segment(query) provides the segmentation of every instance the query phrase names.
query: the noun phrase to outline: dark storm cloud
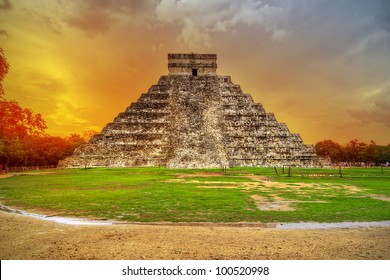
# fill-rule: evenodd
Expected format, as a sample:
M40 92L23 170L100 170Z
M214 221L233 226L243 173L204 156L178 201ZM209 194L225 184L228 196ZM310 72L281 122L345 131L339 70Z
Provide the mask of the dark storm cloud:
M143 12L154 2L151 0L150 1L134 0L130 1L126 0L88 0L84 1L75 1L76 5L72 14L65 17L65 22L71 27L79 28L89 34L98 33L103 33L111 29L119 20L117 15L127 15L130 17L136 13Z
M112 27L116 20L109 13L102 11L84 11L81 16L80 14L66 17L65 21L70 27L74 27L83 30L87 33L103 33L107 31Z
M156 7L156 14L159 21L170 24L179 26L181 31L177 38L189 46L194 45L209 45L215 42L211 37L217 33L230 34L236 32L238 28L242 27L252 29L261 29L266 31L270 35L273 40L280 41L286 37L287 33L281 26L287 14L288 7L276 5L279 1L270 4L257 0L238 1L230 0L208 1L186 0L187 1L165 0L161 0Z
M355 87L367 82L373 83L372 86L377 87L376 83L386 83L383 70L388 69L389 57L388 44L390 40L390 33L384 29L384 19L379 16L383 13L381 1L311 1L313 0L291 1L290 11L288 15L289 37L290 41L285 45L279 46L281 56L286 63L299 65L302 71L309 73L317 74L317 78L324 80L331 85ZM349 94L355 94L351 90ZM292 76L294 80L294 72Z
M0 0L0 10L7 10L11 9L11 4L9 0Z
M92 11L97 10L119 11L127 10L136 11L141 10L145 6L148 1L140 0L130 0L132 1L126 0L85 0L87 1L82 1L85 6L85 9Z
M390 1L386 0L382 0L381 3L381 11L378 15L378 20L382 23L384 28L388 31L390 31Z

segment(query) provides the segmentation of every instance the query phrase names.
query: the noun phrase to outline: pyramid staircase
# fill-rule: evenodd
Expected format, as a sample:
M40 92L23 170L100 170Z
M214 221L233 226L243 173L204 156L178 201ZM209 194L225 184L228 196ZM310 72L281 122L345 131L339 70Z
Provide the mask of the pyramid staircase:
M291 134L286 124L277 122L273 113L267 113L261 104L255 103L249 94L244 94L239 85L233 84L229 76L217 76L216 71L216 55L188 54L169 54L169 74L164 76L134 103L129 106L110 123L105 126L101 133L96 135L86 144L82 145L74 151L73 155L60 162L58 167L79 167L90 166L113 167L150 166L164 166L170 168L213 168L239 166L318 166L319 162L313 147L305 145L298 134Z

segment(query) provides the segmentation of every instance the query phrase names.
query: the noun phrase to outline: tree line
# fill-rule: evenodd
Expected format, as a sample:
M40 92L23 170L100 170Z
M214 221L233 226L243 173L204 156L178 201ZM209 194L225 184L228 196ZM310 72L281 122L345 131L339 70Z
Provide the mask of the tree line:
M75 149L80 145L87 142L80 134L75 134L65 137L57 137L44 134L42 135L28 135L22 138L0 138L0 164L5 164L10 167L31 166L45 166L56 167L59 161L72 154Z
M75 134L65 137L59 137L51 136L45 133L47 126L45 121L40 114L36 114L30 109L21 107L16 100L5 100L3 85L3 81L7 74L9 69L9 65L4 55L3 49L0 47L0 165L15 166L56 166L60 160L73 153L74 149L87 141L96 132L92 131L87 131L82 134Z
M333 164L356 166L389 166L390 162L390 144L386 146L377 145L374 141L370 141L368 144L363 142L358 141L356 138L344 145L341 145L331 140L326 140L318 142L315 146L316 151L319 156L328 158Z
M36 114L29 109L23 108L15 101L6 100L3 96L0 96L0 164L10 166L56 166L60 160L72 154L75 148L82 144L87 142L92 135L96 133L95 131L86 131L81 134L71 134L70 136L62 137L51 136L44 133L47 127L45 121L40 114Z

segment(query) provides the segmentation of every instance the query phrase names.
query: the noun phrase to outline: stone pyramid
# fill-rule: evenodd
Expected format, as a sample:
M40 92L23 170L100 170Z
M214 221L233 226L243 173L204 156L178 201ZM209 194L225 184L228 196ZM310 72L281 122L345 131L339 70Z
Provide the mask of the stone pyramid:
M319 162L313 147L304 144L299 134L291 134L285 123L278 123L273 113L267 113L261 104L255 103L250 94L244 94L239 85L234 84L229 76L217 76L216 54L168 54L168 75L161 76L157 84L150 87L147 93L141 95L137 102L133 103L87 143L76 149L72 155L59 163L59 167L121 167L144 166L164 166L170 168L214 168L240 166L317 166Z

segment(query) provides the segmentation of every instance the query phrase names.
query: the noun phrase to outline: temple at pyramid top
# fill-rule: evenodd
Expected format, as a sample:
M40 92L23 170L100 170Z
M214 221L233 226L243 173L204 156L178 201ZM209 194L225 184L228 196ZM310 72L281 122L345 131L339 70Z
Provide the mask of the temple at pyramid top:
M168 63L169 75L181 75L204 76L216 76L217 62L216 64L217 54L196 54L190 53L192 54L168 54Z
M168 75L162 75L156 84L151 86L146 93L141 94L137 101L129 106L109 123L87 143L77 148L72 155L59 163L59 167L83 167L88 166L107 167L160 166L171 168L213 168L241 166L319 166L320 162L313 147L304 144L299 134L291 133L285 123L278 122L274 114L265 111L261 103L256 103L250 94L244 93L239 85L233 83L231 77L217 75L216 54L192 54L168 54Z

